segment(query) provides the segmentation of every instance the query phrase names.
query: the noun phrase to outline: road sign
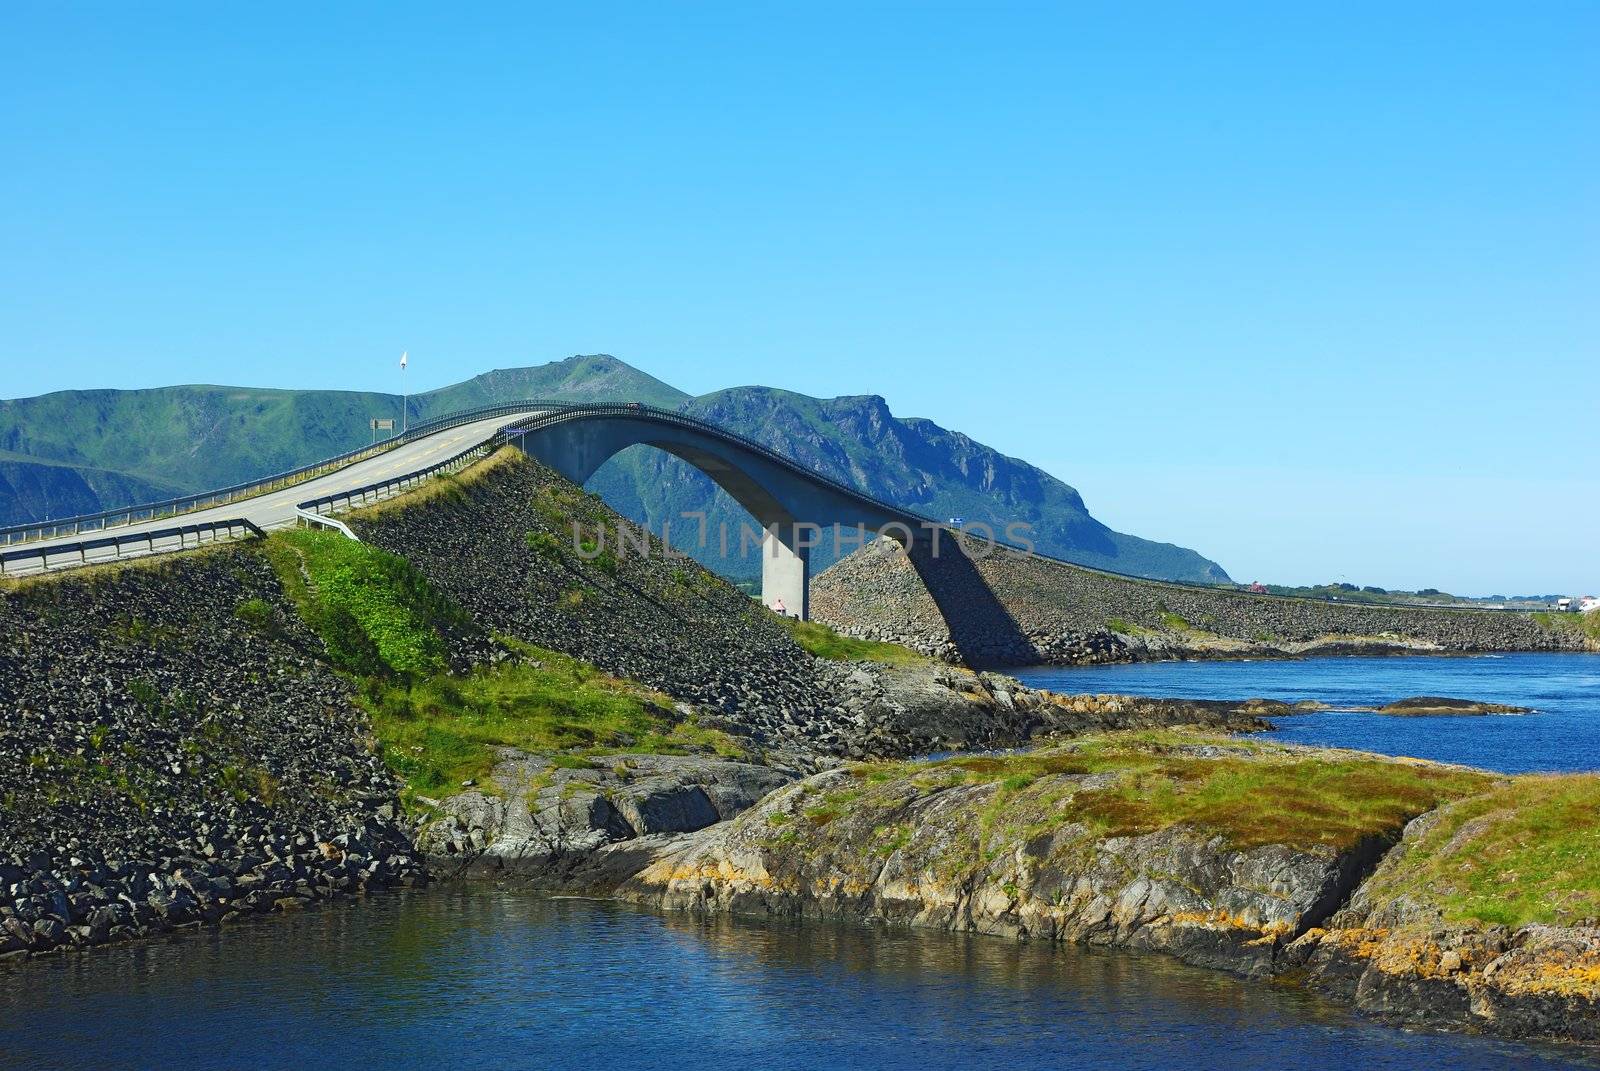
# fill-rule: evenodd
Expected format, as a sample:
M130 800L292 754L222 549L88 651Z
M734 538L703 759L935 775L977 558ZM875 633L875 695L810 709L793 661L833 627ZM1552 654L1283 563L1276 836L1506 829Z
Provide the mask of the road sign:
M395 422L393 418L387 418L381 419L375 418L371 420L371 430L375 431L384 430L393 430Z

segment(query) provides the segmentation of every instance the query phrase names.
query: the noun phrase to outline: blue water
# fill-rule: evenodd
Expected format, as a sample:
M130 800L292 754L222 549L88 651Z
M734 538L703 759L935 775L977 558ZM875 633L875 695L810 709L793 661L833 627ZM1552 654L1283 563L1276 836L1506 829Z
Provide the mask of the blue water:
M1372 1068L1537 1069L1576 1066L1577 1052L1458 1036L1399 1032L1305 993L1180 965L1161 957L940 934L664 916L586 901L542 899L526 892L477 886L397 895L155 943L0 967L0 1067L10 1069L305 1069L309 1068L536 1069L728 1068L1019 1071L1036 1068L1145 1069Z
M1287 661L1175 662L1068 668L1036 667L1014 674L1030 685L1065 693L1112 693L1189 698L1319 700L1335 707L1378 706L1410 696L1431 695L1486 701L1534 708L1538 713L1525 716L1447 717L1396 717L1336 710L1278 719L1276 736L1287 742L1354 748L1470 765L1507 772L1600 770L1600 654L1507 654L1478 656L1329 657Z

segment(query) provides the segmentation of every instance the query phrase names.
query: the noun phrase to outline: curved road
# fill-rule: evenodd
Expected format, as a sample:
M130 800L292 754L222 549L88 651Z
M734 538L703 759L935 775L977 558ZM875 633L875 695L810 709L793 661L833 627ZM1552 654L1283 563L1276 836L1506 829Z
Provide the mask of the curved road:
M148 520L83 535L66 535L27 543L27 551L47 551L53 547L71 546L87 538L115 535L126 536L198 523L244 518L261 528L287 527L295 522L297 503L370 484L420 470L487 441L500 429L544 412L539 408L522 413L495 416L435 433L325 475L292 486L253 497L174 516ZM115 556L110 547L90 554L88 562L111 560ZM173 549L179 544L176 538L156 542L155 551ZM77 557L65 557L59 562L50 562L51 567L79 564ZM131 556L125 549L122 558Z

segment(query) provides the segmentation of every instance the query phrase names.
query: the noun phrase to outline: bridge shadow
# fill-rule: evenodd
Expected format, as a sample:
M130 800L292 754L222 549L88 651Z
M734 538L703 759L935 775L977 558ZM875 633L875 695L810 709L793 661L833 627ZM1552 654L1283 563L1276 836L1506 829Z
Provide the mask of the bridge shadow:
M943 617L952 640L963 662L972 669L989 669L1034 664L1043 661L1042 655L995 593L958 540L948 536L940 540L936 554L930 543L916 539L905 551ZM991 553L1013 553L996 547Z

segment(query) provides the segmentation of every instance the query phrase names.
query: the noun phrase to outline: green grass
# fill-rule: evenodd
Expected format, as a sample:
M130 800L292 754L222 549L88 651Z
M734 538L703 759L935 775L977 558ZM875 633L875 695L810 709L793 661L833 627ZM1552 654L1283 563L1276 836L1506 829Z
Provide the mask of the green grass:
M1163 627L1175 631L1188 631L1191 627L1188 621L1180 615L1172 612L1161 612L1160 617L1160 622Z
M1111 632L1122 635L1134 635L1141 631L1139 627L1121 618L1110 618L1107 623L1107 627Z
M1600 645L1600 611L1582 614L1554 611L1538 611L1529 615L1541 626L1552 631L1562 630L1578 632L1594 642Z
M528 531L525 536L529 548L548 560L557 561L562 560L563 550L560 540L551 533L540 531Z
M363 676L430 675L445 669L446 648L441 629L472 627L460 609L433 588L405 560L364 542L353 541L335 532L308 529L273 533L265 548L285 590L301 614L323 640L331 661L338 667Z
M1376 903L1401 896L1440 906L1449 922L1479 922L1517 926L1533 923L1567 926L1600 917L1600 777L1590 774L1519 777L1449 806L1396 864L1380 869L1366 887Z
M419 679L372 682L364 698L383 757L406 781L411 794L450 795L466 780L485 781L493 765L495 746L511 746L531 753L550 755L562 765L587 765L587 758L625 751L668 754L713 753L729 757L744 757L741 749L728 735L675 716L669 698L604 674L581 660L526 645L517 645L526 660L482 669L466 676L442 674Z
M381 756L408 783L407 795L451 795L467 780L485 781L494 763L496 746L511 746L565 765L586 766L590 757L625 751L655 753L711 753L743 758L742 748L730 737L677 714L669 697L606 675L584 661L501 637L501 642L521 658L459 676L448 671L445 636L449 630L473 627L463 613L401 558L336 533L304 530L273 534L266 551L294 605L323 640L331 663L357 678ZM246 619L256 616L254 609L241 608Z
M817 657L839 661L870 661L891 664L911 664L929 661L926 657L910 649L897 644L859 639L843 636L819 622L782 618L783 622L798 646Z
M1081 822L1101 836L1142 835L1182 824L1217 831L1235 849L1277 843L1348 848L1367 835L1396 831L1410 818L1489 786L1491 776L1472 771L1335 754L1324 757L1284 751L1269 745L1179 730L1102 734L1063 749L1010 755L953 758L936 763L869 765L855 768L858 776L892 786L907 779L932 791L955 784L996 784L1000 790L985 826L1023 836L1069 821ZM1072 786L1062 775L1115 774L1117 779L1104 788L1067 793ZM1203 758L1184 750L1196 744L1223 746L1235 754Z

